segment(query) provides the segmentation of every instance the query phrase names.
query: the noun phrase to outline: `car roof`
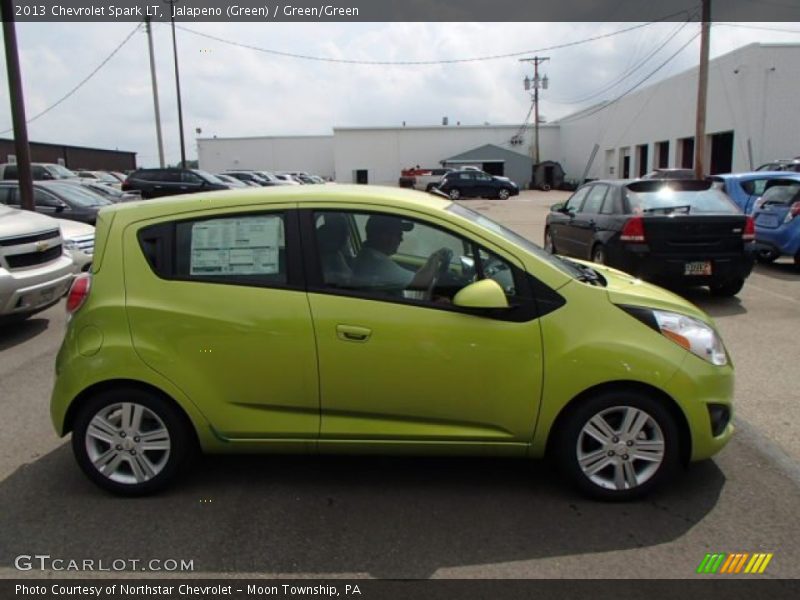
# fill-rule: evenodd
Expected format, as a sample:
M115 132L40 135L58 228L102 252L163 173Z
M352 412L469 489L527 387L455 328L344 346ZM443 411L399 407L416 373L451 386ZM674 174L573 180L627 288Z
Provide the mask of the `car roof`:
M271 204L302 203L362 204L366 207L377 205L388 208L405 209L426 212L439 211L450 205L451 201L431 194L402 188L367 185L344 184L335 186L280 186L264 188L241 188L169 197L119 204L107 207L103 211L113 211L131 221L205 209L257 206L267 206Z
M800 178L800 173L793 171L750 171L752 172L735 173L721 174L711 176L726 180L729 179L739 179L743 180L750 179L758 179L766 177L777 178L788 178L792 179L796 178Z

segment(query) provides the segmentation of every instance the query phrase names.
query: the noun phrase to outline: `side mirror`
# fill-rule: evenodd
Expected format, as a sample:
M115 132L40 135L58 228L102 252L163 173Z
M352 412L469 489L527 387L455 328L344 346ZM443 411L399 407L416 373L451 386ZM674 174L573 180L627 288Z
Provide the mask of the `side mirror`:
M42 173L42 180L52 180L56 178L49 172L45 170Z
M57 204L55 208L55 212L59 213L64 212L64 211L67 207L66 203L60 202L62 203Z
M504 309L509 307L507 299L500 285L495 281L491 279L484 279L468 285L459 291L453 299L453 305L465 308L490 309Z
M562 203L558 203L551 205L550 210L552 212L562 212L564 211L565 203L561 202Z

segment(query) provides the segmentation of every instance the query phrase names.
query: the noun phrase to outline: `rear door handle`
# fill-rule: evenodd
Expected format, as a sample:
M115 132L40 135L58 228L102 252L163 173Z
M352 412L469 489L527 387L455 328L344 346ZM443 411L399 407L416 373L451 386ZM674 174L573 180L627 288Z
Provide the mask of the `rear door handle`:
M362 343L368 341L371 335L371 330L366 328L346 325L337 325L336 329L338 338L344 341L355 342Z

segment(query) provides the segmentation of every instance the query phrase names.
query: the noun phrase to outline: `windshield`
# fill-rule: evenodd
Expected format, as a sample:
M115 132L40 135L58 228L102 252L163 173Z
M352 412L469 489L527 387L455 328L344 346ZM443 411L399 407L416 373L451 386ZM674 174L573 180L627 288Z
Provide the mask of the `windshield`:
M205 180L210 183L217 184L225 185L224 182L214 175L205 171L197 169L193 169L192 172L196 174Z
M508 241L520 247L572 277L579 277L583 274L577 267L549 253L531 241L513 231L481 214L456 203L452 203L447 207L447 211L462 217L501 236Z
M82 187L73 184L65 183L60 184L54 184L48 185L46 189L51 190L65 201L72 205L82 207L99 207L108 205L112 203L96 193Z
M92 191L103 195L115 197L120 197L124 195L124 192L116 188L99 183L97 184L91 184L91 183L84 186L85 187Z
M726 194L715 188L695 191L683 190L675 190L665 185L660 189L655 191L635 192L628 190L627 197L631 213L638 214L656 212L670 212L674 210L694 214L736 214L741 212L737 206L730 201Z
M59 178L75 178L79 176L76 173L62 166L57 164L53 164L48 167L49 170Z

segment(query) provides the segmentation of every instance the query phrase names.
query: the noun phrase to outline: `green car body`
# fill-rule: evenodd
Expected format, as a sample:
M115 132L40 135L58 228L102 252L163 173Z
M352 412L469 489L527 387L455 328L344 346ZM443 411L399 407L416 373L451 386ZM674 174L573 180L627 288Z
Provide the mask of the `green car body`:
M694 354L620 307L636 307L685 314L714 328L711 319L694 305L671 293L610 268L592 265L606 285L583 281L505 234L450 209L451 201L416 192L367 186L289 187L221 192L117 205L100 211L89 295L72 317L56 362L57 377L51 403L52 422L59 436L72 432L83 407L97 396L113 397L117 390L137 389L175 405L204 452L479 454L539 458L547 453L571 411L590 398L617 391L644 395L661 405L673 421L679 439L671 441L683 462L706 459L722 449L732 434L733 369L730 360L719 366ZM176 221L277 211L284 215L306 210L377 211L432 225L480 245L536 280L554 306L527 319L503 320L497 310L446 310L435 306L326 293L312 287L258 287L169 279L158 276L142 249L139 233L145 228ZM713 431L710 407L722 407L727 415L721 431Z

